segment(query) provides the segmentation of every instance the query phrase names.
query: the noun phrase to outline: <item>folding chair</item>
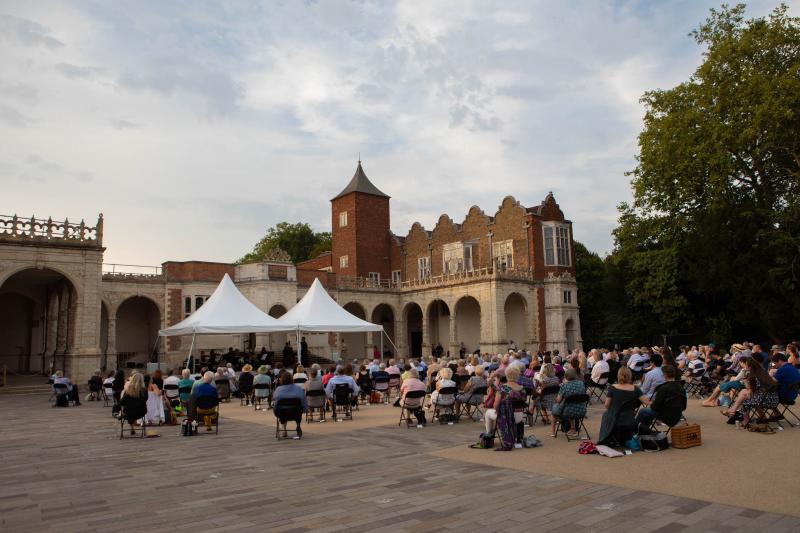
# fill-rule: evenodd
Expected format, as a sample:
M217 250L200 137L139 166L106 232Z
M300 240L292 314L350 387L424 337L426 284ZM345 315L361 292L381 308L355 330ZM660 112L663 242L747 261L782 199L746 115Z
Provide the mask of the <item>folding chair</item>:
M631 369L633 380L634 383L642 381L644 374L644 368L647 361L638 361Z
M191 394L192 388L191 386L183 386L178 389L179 393L179 397L182 406L185 411L188 410L188 399ZM185 396L186 400L182 400Z
M434 420L438 420L440 424L450 423L448 420L442 420L442 413L443 413L451 418L452 422L459 422L455 416L454 406L455 404L455 396L459 390L454 386L452 387L444 387L439 390L436 401L433 403L434 411L432 419ZM449 403L445 403L440 399L443 397L452 397L452 401Z
M309 423L315 421L314 415L316 410L319 410L319 417L317 420L320 422L326 422L325 413L325 409L326 395L324 389L314 389L306 391L307 404L306 417L306 422Z
M301 400L297 398L286 398L278 400L275 404L274 411L276 419L276 431L275 438L278 440L291 438L299 440L302 436L302 431L300 428L300 422L303 412ZM286 424L290 421L297 421L297 427L294 429L288 429ZM295 437L288 437L291 432L295 433ZM283 429L280 428L283 424Z
M782 420L785 420L791 426L795 427L800 426L800 418L795 412L790 409L796 405L796 400L791 401L780 401L779 406L779 414ZM796 394L800 384L794 383L789 386L787 392L791 393L793 390ZM790 422L786 417L787 412L792 415L797 422L797 423Z
M416 426L418 423L414 412L422 408L426 392L425 390L415 390L406 392L405 397L401 403L400 421L398 422L398 426L402 425L404 420L406 423L406 427Z
M136 427L129 423L130 430L131 434L129 437L135 437L137 432L140 432L139 438L144 438L146 435L146 421L144 415L140 420L140 425ZM120 440L125 438L125 426L126 422L130 422L126 418L124 414L124 410L120 411L120 419L119 417L120 424Z
M195 405L197 414L197 418L202 420L209 433L213 426L215 430L215 434L218 434L219 430L219 407L220 399L213 396L200 396L195 401Z
M219 399L221 401L229 401L231 393L229 379L216 379L214 383L217 387Z
M692 373L688 382L686 382L685 389L689 397L693 396L699 399L703 399L705 395L712 391L716 384L712 385L712 381L706 374L706 369L702 366Z
M394 374L390 374L388 383L387 404L390 399L392 392L395 392L396 398L400 396L400 391L401 379L399 375Z
M109 407L110 402L114 402L113 384L113 380L108 382L104 382L101 392L102 398L104 403L104 407Z
M163 394L165 398L169 401L171 407L175 407L180 404L180 387L176 384L164 384L163 389Z
M53 390L53 394L52 396L55 400L53 407L59 406L60 396L65 400L60 400L66 404L61 406L69 406L71 401L73 406L76 404L69 391L68 385L61 383L57 383L52 386Z
M271 392L270 384L266 383L259 383L253 385L253 396L252 400L253 406L256 411L262 408L261 404L265 399L270 407L271 405ZM266 391L266 394L263 393Z
M381 398L384 404L389 404L389 384L390 378L386 377L373 378L373 389L381 394Z
M560 389L560 385L550 385L552 386L545 387L542 391L535 406L535 411L533 420L530 426L534 426L537 420L541 418L544 424L545 411L541 407L541 401L545 399L550 397L555 398L558 394Z
M345 383L340 383L335 385L332 396L333 396L333 405L332 414L334 421L339 421L339 414L343 415L343 420L352 420L352 413L351 390L349 385Z
M779 422L781 419L781 415L779 411L780 403L774 406L770 406L767 402L768 395L763 393L758 403L746 409L743 409L744 416L748 419L747 423L742 426L747 429L753 424L765 424L771 427L774 423L779 429L783 429ZM773 391L777 384L767 390L769 392Z
M587 392L590 396L590 402L592 398L597 398L598 403L602 403L609 377L610 372L605 372L600 374L597 382L595 382L589 377L586 383L586 388Z
M301 385L307 382L307 378L301 377L297 377L299 378L294 378L293 381L294 384Z
M482 420L484 415L483 404L488 388L484 386L482 387L476 387L470 391L469 395L464 402L460 402L461 408L459 418L462 416L468 416L473 422ZM478 415L476 419L475 415Z
M576 425L577 427L577 437L571 437L567 432L565 435L568 441L577 440L591 440L590 436L584 422L590 401L591 397L587 394L568 395L562 402L562 411L568 405L577 405L584 404L584 415L577 419ZM555 419L557 420L555 436L557 439L561 426L561 414ZM581 436L581 431L582 429L586 436L585 439Z

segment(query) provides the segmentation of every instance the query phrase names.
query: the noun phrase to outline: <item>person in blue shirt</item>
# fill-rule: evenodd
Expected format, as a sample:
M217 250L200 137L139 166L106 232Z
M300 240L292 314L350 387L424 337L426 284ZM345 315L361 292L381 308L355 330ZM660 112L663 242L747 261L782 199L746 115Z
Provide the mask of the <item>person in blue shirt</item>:
M795 401L798 395L797 389L791 386L800 382L800 371L792 365L788 364L788 359L785 353L777 353L772 356L772 360L775 370L773 376L778 383L778 393L780 402L790 404Z
M209 397L218 398L218 393L217 389L213 383L214 379L214 372L206 371L203 375L201 380L198 380L193 387L189 399L189 418L196 421L198 417L198 410L196 404L197 399L203 397ZM211 418L208 416L204 416L206 423L206 427L210 432L210 426Z
M336 375L328 381L325 387L327 397L331 400L333 399L333 390L337 384L347 384L351 391L351 397L356 397L360 389L351 375L347 375L344 367L339 366L336 370Z

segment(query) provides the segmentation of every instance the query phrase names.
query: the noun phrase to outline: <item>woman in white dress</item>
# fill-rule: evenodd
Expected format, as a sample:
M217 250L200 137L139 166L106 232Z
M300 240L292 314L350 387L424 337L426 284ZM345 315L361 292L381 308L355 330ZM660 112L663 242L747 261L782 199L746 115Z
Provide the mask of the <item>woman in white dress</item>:
M149 375L145 375L144 380L148 391L147 408L147 412L145 416L146 423L149 425L155 425L164 423L165 419L164 412L164 408L161 391L151 380Z

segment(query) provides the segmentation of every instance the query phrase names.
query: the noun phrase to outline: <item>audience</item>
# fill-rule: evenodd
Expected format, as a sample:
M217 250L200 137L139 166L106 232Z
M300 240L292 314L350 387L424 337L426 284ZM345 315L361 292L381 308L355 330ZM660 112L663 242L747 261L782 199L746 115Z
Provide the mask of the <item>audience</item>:
M606 410L602 418L598 444L607 444L623 446L633 437L635 426L635 410L640 403L646 406L650 405L650 399L644 395L639 387L634 385L632 372L629 367L623 367L618 370L616 383L609 386L606 392L605 406Z
M413 391L426 391L426 386L419 378L419 374L417 368L412 368L409 372L409 377L403 380L400 389L400 396L401 400L406 407L410 409L417 419L419 425L425 426L427 422L425 413L423 407L424 401L424 397L417 399L414 398L406 400L406 393Z
M121 416L131 426L130 433L135 434L134 426L138 424L138 421L145 418L147 411L148 392L145 386L143 376L139 373L134 371L131 375L120 396Z
M286 425L290 420L294 420L296 424L296 429L298 437L302 437L301 421L302 423L302 415L306 410L308 406L304 390L298 385L293 383L292 376L286 373L281 375L278 386L275 390L273 401L273 411L275 415L279 420L286 432ZM290 413L287 411L278 409L278 403L284 399L299 399L303 410L295 413Z
M559 421L568 423L567 436L574 437L578 435L578 421L584 417L586 413L586 403L573 403L565 404L564 401L571 396L586 394L586 387L583 381L579 379L576 371L572 367L565 372L565 381L561 386L558 394L555 399L555 403L551 407L551 414L553 415L552 424L551 436L556 437L556 425Z
M640 407L636 417L636 423L642 433L641 427L649 428L650 424L656 419L671 427L678 423L687 405L687 398L684 388L675 381L677 370L672 366L662 366L661 370L664 382L656 388L650 407Z

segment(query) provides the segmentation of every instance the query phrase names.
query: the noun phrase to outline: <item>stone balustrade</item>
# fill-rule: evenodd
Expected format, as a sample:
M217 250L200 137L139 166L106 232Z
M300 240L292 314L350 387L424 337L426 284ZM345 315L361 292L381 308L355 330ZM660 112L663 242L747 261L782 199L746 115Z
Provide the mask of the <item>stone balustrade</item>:
M29 218L23 218L16 216L0 215L0 241L15 242L34 242L38 245L49 244L94 247L101 247L103 235L103 215L100 213L96 226L89 226L82 220L78 223L69 222L68 218L63 221L54 221L50 218L46 219L38 219L33 216Z

